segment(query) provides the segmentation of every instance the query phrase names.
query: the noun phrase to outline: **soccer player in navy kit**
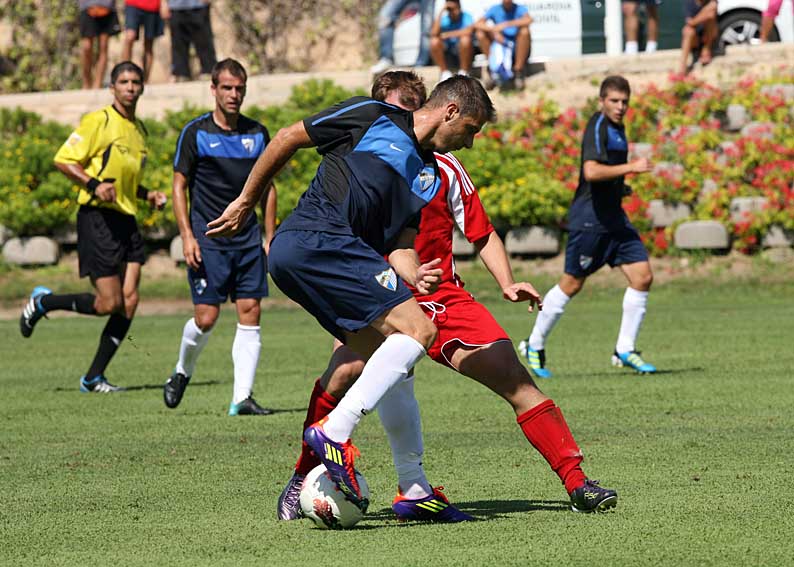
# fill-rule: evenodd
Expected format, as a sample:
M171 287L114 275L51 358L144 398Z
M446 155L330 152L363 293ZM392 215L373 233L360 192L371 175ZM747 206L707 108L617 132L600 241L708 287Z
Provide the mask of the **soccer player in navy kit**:
M368 360L363 373L328 416L307 429L304 437L348 499L365 509L369 503L363 500L354 473L355 448L349 438L363 415L371 413L390 387L404 379L435 341L436 331L402 280L426 294L437 286L441 270L436 268L439 258L421 266L412 247L421 210L441 187L433 151L446 152L471 146L475 135L496 113L482 85L474 79L458 76L438 84L423 108L411 113L365 97L355 97L279 131L254 168L239 199L232 202L220 218L209 223L208 236L224 236L237 230L280 168L299 148L316 146L323 157L314 180L277 233L270 247L269 268L275 284L315 316L322 326Z
M627 366L641 373L654 373L656 368L643 360L635 349L635 343L646 311L647 299L653 278L647 252L636 230L630 223L621 206L621 199L629 191L624 182L625 175L646 173L652 171L652 164L644 157L627 162L628 148L623 122L630 100L630 85L624 77L610 75L602 82L599 95L601 109L588 122L582 144L582 161L579 184L569 212L569 238L566 250L565 272L557 285L548 292L544 299L544 308L538 315L529 339L520 343L519 348L535 375L542 378L552 377L545 365L545 341L570 299L580 291L587 277L606 264L620 267L629 283L624 296L622 321L612 363L616 366Z
M234 365L234 388L228 415L265 415L273 412L262 407L251 397L260 351L260 300L268 294L266 265L261 232L255 215L250 215L238 233L228 238L209 239L205 235L207 222L217 217L231 201L238 197L254 164L270 140L268 130L262 125L239 113L245 94L247 76L244 68L236 60L226 59L216 64L213 69L211 90L216 102L213 112L202 115L187 124L179 137L175 156L173 188L174 210L182 239L195 315L185 324L175 370L164 386L164 402L170 409L178 406L193 373L198 356L206 344L220 313L220 306L230 295L236 306L238 322L232 350ZM266 243L272 238L275 226L275 205L270 215L264 215ZM269 198L275 204L275 189L269 184L263 194L262 209ZM190 189L190 214L187 206L186 187Z

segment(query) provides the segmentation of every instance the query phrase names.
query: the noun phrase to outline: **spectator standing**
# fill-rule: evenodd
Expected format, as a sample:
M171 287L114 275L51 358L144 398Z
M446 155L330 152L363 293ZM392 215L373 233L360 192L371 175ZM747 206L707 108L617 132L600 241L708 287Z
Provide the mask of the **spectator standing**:
M499 4L491 6L482 18L476 22L475 29L480 48L489 60L489 80L485 83L488 89L512 80L515 87L521 89L524 85L523 73L531 48L530 25L533 21L526 6L516 4L511 0L504 0Z
M122 54L122 59L126 61L132 61L133 44L138 40L141 26L144 31L144 51L143 62L144 82L148 82L154 58L153 47L155 39L164 34L164 20L169 18L167 3L161 3L161 0L125 0L125 30Z
M662 3L662 0L622 0L622 6L625 37L626 37L625 50L625 54L635 54L639 52L638 36L639 20L638 15L639 5L644 4L647 16L647 40L645 50L646 53L652 53L656 51L658 47L659 13L658 8Z
M470 74L473 58L473 44L472 40L474 19L470 14L462 10L460 0L447 0L442 11L433 23L431 31L430 51L433 61L441 70L440 80L443 81L452 76L451 67L458 70L460 74L466 75Z
M410 4L412 0L387 0L380 10L378 17L379 51L379 61L369 70L374 74L379 74L387 70L394 65L394 55L393 44L395 27L404 9ZM420 38L420 47L415 66L427 66L430 61L430 30L433 20L434 0L421 0L419 4L421 17Z
M762 20L760 34L760 40L762 43L766 43L773 28L775 19L779 14L783 1L784 0L769 0L768 3L767 8L762 14ZM791 7L794 9L794 2Z
M171 64L172 76L176 82L191 80L190 62L189 57L191 43L199 60L202 75L210 75L217 61L216 56L210 16L210 0L168 0L167 4L170 15L168 22L171 35Z
M687 73L689 69L689 61L690 53L694 50L700 49L698 61L703 65L708 65L712 60L712 46L718 36L717 7L717 0L685 0L685 24L682 30L682 38L681 57L679 71L682 75Z
M79 272L81 277L90 277L95 293L55 294L45 286L36 286L20 318L20 331L25 338L30 337L37 322L50 311L63 310L94 316L110 316L101 334L95 356L86 374L79 379L80 391L86 393L109 393L121 390L106 379L105 370L127 334L139 301L138 290L142 265L145 261L144 242L136 224L137 200L145 200L151 207L163 208L167 197L161 192L148 190L141 185L142 171L147 156L146 129L136 115L137 103L144 89L142 69L130 61L125 61L112 68L110 89L114 99L112 104L84 116L78 126L58 151L54 159L56 168L79 185L77 223Z
M81 40L82 89L100 88L107 68L109 38L120 33L120 25L114 0L78 0L79 12L79 25ZM97 44L96 64L94 65L94 43Z

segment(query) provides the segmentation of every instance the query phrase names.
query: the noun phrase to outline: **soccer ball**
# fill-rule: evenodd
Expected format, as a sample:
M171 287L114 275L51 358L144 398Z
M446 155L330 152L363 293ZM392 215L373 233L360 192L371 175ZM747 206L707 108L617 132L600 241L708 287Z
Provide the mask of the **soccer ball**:
M342 529L352 527L362 519L364 514L357 506L347 499L344 494L339 490L323 465L319 465L307 474L300 495L300 503L304 516L312 520L316 526L322 529ZM369 491L367 483L363 476L356 470L356 477L363 497L369 499Z

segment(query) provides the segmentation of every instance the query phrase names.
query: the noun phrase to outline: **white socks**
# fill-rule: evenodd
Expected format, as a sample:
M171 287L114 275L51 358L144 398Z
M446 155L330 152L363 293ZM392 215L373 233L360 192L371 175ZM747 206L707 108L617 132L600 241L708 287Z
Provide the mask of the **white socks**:
M658 45L656 41L648 41L646 44L645 52L648 53L653 53L657 51L658 47Z
M234 364L234 372L233 403L238 404L251 395L261 348L260 335L260 326L250 326L238 324L232 348L232 356Z
M634 41L626 41L625 46L624 53L628 55L638 54L638 42Z
M565 307L571 298L560 289L559 285L555 285L543 298L543 309L539 311L531 334L529 338L529 346L534 350L541 350L545 348L545 341L548 335L552 330L564 311Z
M323 426L324 433L335 442L344 442L348 440L362 416L373 411L379 402L393 386L403 380L414 366L426 353L422 345L410 336L395 333L389 336L372 355L366 364L362 374L344 396L336 408L328 415L328 419Z
M618 338L616 347L616 351L621 354L635 350L635 343L646 312L647 300L649 292L638 291L630 287L626 289L623 302L623 314Z
M175 371L189 377L193 374L198 357L209 339L211 331L203 332L199 329L195 322L194 318L191 317L184 325L182 339L179 352L179 358L175 368Z
M422 466L423 448L423 441L419 408L414 393L414 376L411 374L403 380L394 385L381 400L378 409L379 416L390 442L394 464L398 475L398 483L403 496L409 499L417 499L427 497L432 493L432 489L426 477Z

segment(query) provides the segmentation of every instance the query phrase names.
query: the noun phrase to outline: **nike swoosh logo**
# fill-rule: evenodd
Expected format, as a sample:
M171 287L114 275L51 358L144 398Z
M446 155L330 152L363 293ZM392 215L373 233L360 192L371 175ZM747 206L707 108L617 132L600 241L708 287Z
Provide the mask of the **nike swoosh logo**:
M398 147L393 143L391 143L389 147L396 151L403 152L405 151Z
M220 145L222 143L218 142L214 142L216 143L210 143L210 148L214 148Z

